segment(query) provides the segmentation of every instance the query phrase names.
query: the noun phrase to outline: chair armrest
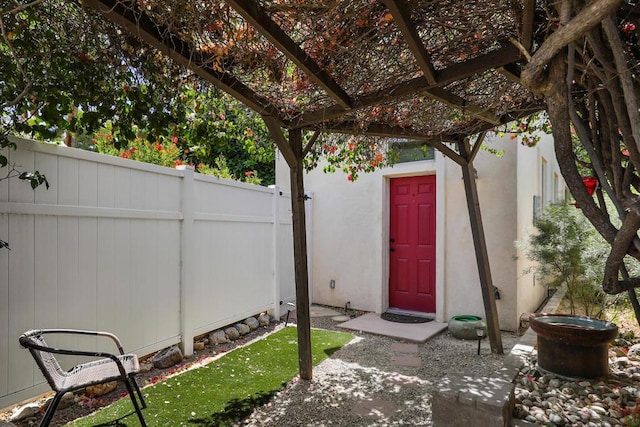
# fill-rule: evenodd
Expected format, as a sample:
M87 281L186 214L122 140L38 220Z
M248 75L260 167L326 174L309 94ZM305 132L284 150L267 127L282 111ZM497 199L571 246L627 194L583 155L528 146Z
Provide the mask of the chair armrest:
M32 343L24 343L23 341L22 345L27 348L49 353L66 355L81 356L100 358L109 358L116 364L120 373L124 377L128 376L121 361L117 355L103 352L94 352L74 350L65 349L43 346Z
M100 336L109 338L114 341L117 348L121 355L125 354L122 346L120 341L117 336L111 333L102 331L81 330L75 329L61 329L40 329L40 334L68 334L83 335Z
M38 335L67 334L99 336L107 337L114 341L121 355L126 355L118 338L113 334L107 332L70 329L42 329L38 330L32 330L20 337L20 343L23 347L49 353L66 355L81 356L97 358L110 358L117 366L119 371L124 378L127 374L118 356L112 353L66 349L46 346L34 343L29 338L29 336Z

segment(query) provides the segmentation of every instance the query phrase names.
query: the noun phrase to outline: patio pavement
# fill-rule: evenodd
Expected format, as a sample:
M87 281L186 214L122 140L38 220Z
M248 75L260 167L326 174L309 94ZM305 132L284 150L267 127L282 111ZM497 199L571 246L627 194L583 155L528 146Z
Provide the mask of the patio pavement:
M351 330L358 331L395 338L416 343L423 343L434 336L440 333L447 328L447 324L442 322L432 321L425 323L400 323L392 322L382 319L378 313L368 313L359 317L337 325L338 327Z
M363 332L415 343L423 343L447 329L447 324L442 322L434 321L423 323L402 323L392 322L382 319L380 314L374 313L367 313L361 316L345 321L348 317L344 313L332 308L313 304L310 307L310 318L330 318L335 322L335 326L339 328L359 332ZM291 310L289 314L289 321L295 322L296 318L296 310ZM287 312L281 316L281 320L285 320Z

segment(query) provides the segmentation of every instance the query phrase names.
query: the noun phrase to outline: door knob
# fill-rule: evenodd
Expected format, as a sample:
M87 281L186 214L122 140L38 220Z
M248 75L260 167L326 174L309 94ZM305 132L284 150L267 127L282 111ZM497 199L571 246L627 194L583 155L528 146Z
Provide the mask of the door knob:
M395 241L395 239L394 238L390 238L390 243L394 243Z
M395 248L390 248L390 252L395 252Z

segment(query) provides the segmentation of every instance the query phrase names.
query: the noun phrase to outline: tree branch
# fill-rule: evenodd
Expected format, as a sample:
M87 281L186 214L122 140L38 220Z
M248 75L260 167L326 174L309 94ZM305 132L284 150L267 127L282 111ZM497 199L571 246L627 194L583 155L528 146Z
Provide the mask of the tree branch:
M545 40L539 49L535 52L530 61L524 68L521 74L521 81L524 86L537 91L545 93L552 88L548 79L542 79L541 75L544 69L556 55L570 43L581 37L608 15L612 13L616 7L620 5L620 0L600 0L592 2L588 5L576 16L568 23L560 28Z

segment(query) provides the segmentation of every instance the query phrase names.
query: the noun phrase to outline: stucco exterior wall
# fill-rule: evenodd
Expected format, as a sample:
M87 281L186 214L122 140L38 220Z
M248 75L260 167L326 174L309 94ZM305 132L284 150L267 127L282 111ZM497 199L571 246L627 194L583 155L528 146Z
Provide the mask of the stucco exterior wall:
M513 330L517 328L515 317L517 296L516 287L516 266L514 261L515 249L513 243L516 238L516 222L515 209L517 189L516 166L517 145L507 137L500 138L494 135L488 135L484 143L498 150L503 150L504 154L500 157L483 150L479 152L475 161L479 197L493 283L499 289L500 297L496 302L499 314L499 322L502 329ZM447 291L446 318L460 314L472 314L484 317L484 309L464 187L459 166L450 160L447 164L446 245L445 259L446 265L446 286Z
M555 156L552 136L543 134L541 141L534 147L528 147L518 144L518 160L517 164L519 189L518 193L517 214L518 221L517 230L517 241L520 242L519 247L526 243L527 238L533 231L534 204L533 195L541 196L543 181L546 182L547 188L545 192L547 199L544 205L564 199L565 187ZM535 278L533 273L524 273L531 266L531 262L527 260L523 248L517 251L517 259L516 268L518 284L518 300L517 313L533 311L546 296L546 288ZM547 162L546 172L547 178L543 180L542 175L543 169L542 164L543 160ZM554 191L554 175L558 175L558 188Z
M313 192L311 234L309 249L311 261L312 302L340 307L349 302L352 308L377 312L384 312L388 307L389 180L393 177L436 174L437 233L436 240L436 319L444 321L457 314L473 314L485 317L461 169L457 164L437 152L434 160L404 163L368 174L364 174L354 183L347 181L344 173L324 174L321 166L305 175L305 190ZM529 149L506 137L488 135L484 143L505 153L501 158L481 149L475 162L478 178L477 183L493 281L501 294L497 304L501 329L517 330L520 313L535 309L544 296L538 283L534 286L521 278L522 261L515 261L516 250L514 243L527 229L526 218L531 225L531 207L518 207L540 190L534 184L522 186L522 182L539 182L538 176L530 177L538 169L538 156L546 152L539 148ZM276 175L278 186L289 192L288 168L279 155ZM330 280L335 280L335 288L330 287Z

